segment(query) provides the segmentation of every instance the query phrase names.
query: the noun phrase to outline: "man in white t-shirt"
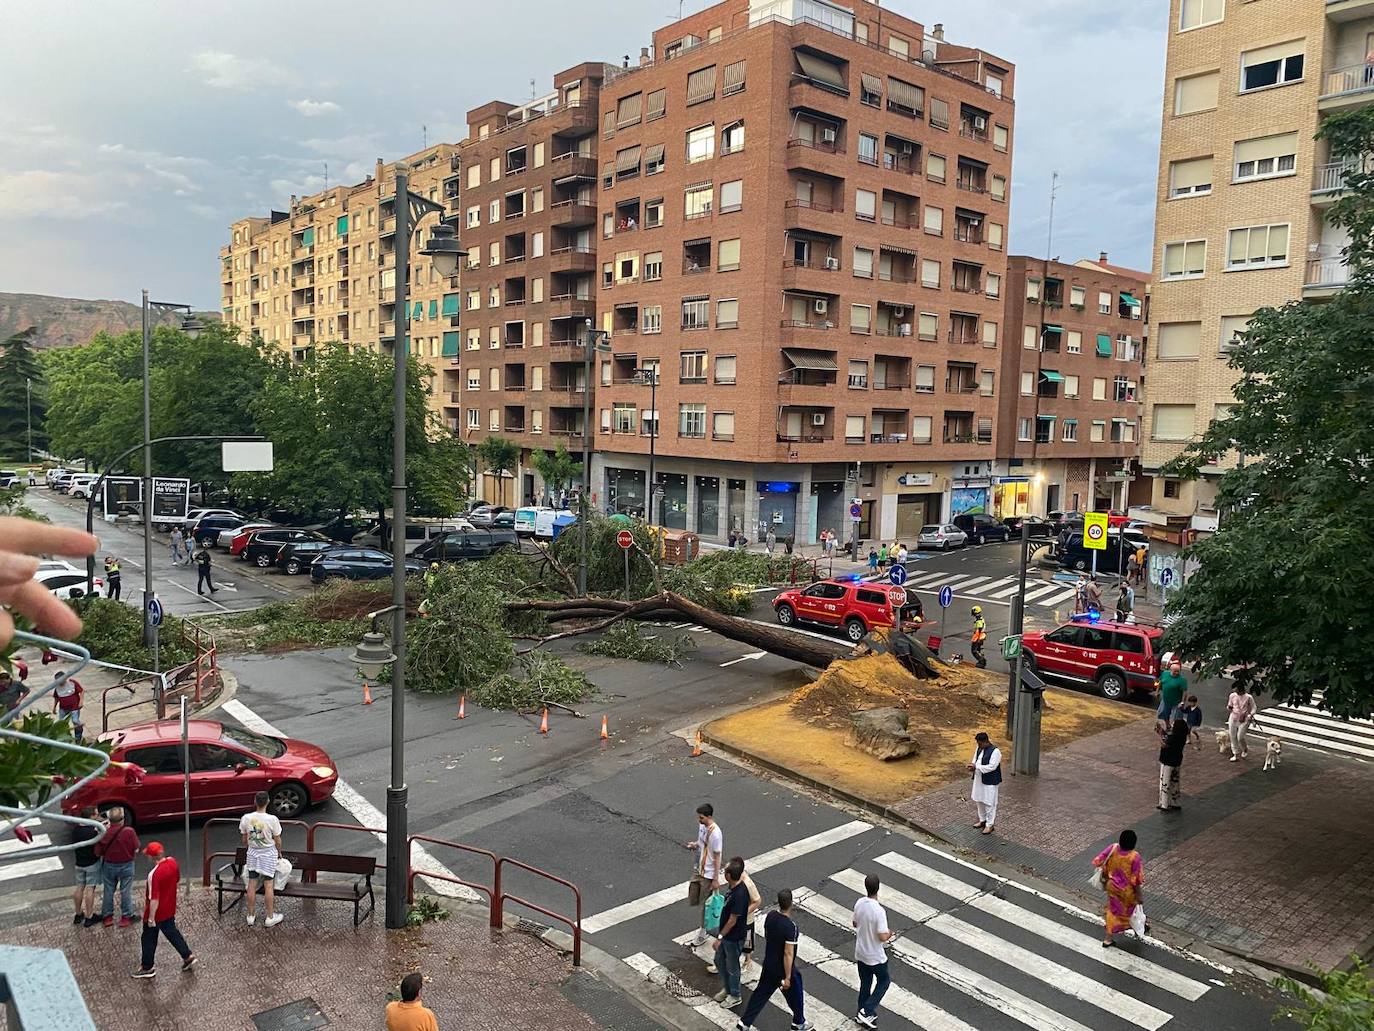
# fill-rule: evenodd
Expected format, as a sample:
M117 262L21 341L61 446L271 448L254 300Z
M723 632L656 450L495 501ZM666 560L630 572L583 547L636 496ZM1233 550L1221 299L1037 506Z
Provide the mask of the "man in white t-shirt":
M852 923L856 930L855 960L858 970L859 984L857 1022L866 1028L876 1028L877 1009L890 983L887 957L884 946L893 936L889 929L885 912L876 899L880 884L878 876L870 874L865 879L866 896L855 904Z
M247 853L244 876L246 881L247 911L246 921L250 926L255 923L256 893L260 882L264 890L266 914L264 926L273 927L285 918L274 911L274 881L281 849L281 825L277 817L265 812L271 797L264 790L255 794L255 812L243 815L239 827Z
M686 847L697 852L694 872L688 886L688 905L703 907L702 917L698 921L699 927L695 945L705 944L707 935L704 925L704 904L713 893L723 888L723 833L713 818L713 807L709 802L697 806L698 829L696 841L688 843Z

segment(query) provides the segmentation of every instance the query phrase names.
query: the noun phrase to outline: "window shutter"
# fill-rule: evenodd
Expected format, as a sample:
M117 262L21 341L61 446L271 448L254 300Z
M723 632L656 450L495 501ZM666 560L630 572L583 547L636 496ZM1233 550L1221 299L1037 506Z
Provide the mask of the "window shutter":
M614 111L607 111L603 117L603 136L608 137L614 136L616 115Z
M442 345L442 357L457 357L459 353L459 331L443 332Z
M1166 275L1182 275L1184 268L1184 246L1180 244L1166 245L1165 252L1165 266L1164 270Z
M847 439L862 439L865 434L865 416L846 416L845 435Z
M913 115L920 115L923 110L923 90L915 85L893 77L888 77L888 101L890 106L895 106L905 110Z
M921 365L916 368L915 387L918 389L930 389L934 387L935 367L927 365Z
M865 92L880 97L882 96L883 90L881 79L876 76L865 73L861 73L861 79L862 87Z
M1210 185L1212 181L1213 160L1211 156L1175 162L1171 166L1171 191L1187 190L1192 193L1196 187Z
M722 269L737 267L740 262L740 239L729 239L720 241L718 247L718 266Z
M639 170L641 150L641 146L634 146L617 152L616 161L616 173L621 174Z
M1242 53L1242 67L1246 68L1272 61L1281 60L1287 57L1304 53L1303 41L1296 40L1260 48Z
M660 89L650 93L647 98L646 121L655 119L663 116L665 112L666 98L666 90Z
M718 437L731 438L734 433L734 412L718 412L713 414L713 434Z
M1201 322L1181 322L1159 324L1157 339L1157 357L1163 359L1196 357L1200 354L1201 329Z
M938 319L937 315L928 313L921 313L919 316L919 332L921 336L932 340L938 333Z
M842 91L847 91L847 87L841 68L832 62L813 54L800 51L794 51L803 77Z
M442 314L446 316L451 315L458 315L460 310L459 303L460 299L458 294L445 294L443 298L442 309Z
M1194 432L1194 416L1195 406L1190 404L1156 404L1153 409L1153 438L1160 440L1190 440Z
M720 211L725 212L738 209L742 204L742 179L721 183L720 192Z
M1007 127L1000 125L995 125L993 132L993 142L995 147L1000 150L1006 150L1008 146L1009 135Z
M653 166L662 164L664 160L665 144L650 145L645 152L644 161L646 168Z
M690 105L712 99L715 95L716 75L715 65L692 72L688 77L686 93L686 103Z
M1235 162L1256 161L1268 158L1277 158L1281 156L1296 154L1298 133L1294 132L1237 142L1235 146Z
M635 93L619 99L617 111L617 127L623 127L638 124L641 118L641 114L643 97L642 93Z
M746 61L739 61L724 67L722 77L722 96L729 95L744 90L746 83Z
M949 106L947 102L938 98L931 98L930 109L930 123L936 127L948 128L949 122Z
M1175 114L1180 115L1213 108L1217 105L1219 82L1219 72L1210 72L1176 80Z
M1224 353L1234 349L1238 344L1236 338L1237 334L1243 333L1248 327L1252 316L1223 316L1220 323L1220 343L1219 350Z

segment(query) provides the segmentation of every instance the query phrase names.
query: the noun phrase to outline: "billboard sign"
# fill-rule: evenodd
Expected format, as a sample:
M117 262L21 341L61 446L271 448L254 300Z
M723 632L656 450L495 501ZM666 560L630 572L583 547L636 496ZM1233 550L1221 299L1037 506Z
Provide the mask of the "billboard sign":
M180 522L185 519L189 509L189 498L190 480L185 478L154 478L152 493L152 515L154 523L165 522Z
M104 513L107 518L119 515L129 516L139 514L141 510L142 480L137 477L105 477L103 495Z

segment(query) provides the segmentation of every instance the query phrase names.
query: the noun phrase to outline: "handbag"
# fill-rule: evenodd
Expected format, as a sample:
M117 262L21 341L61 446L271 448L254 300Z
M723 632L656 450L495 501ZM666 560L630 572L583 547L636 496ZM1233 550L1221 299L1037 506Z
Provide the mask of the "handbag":
M710 933L714 935L718 932L725 903L725 897L719 892L713 892L706 902L703 908L703 927Z
M275 890L280 890L284 889L288 881L293 868L289 860L284 857L279 857L274 876L274 886Z
M1107 886L1106 873L1106 868L1107 864L1116 853L1117 846L1113 844L1112 848L1102 866L1095 867L1089 881L1090 885L1100 891L1105 891Z

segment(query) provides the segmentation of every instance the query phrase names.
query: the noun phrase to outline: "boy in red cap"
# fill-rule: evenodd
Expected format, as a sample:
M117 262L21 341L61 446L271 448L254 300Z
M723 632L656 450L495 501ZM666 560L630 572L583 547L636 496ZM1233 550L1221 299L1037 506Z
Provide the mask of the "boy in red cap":
M166 853L162 843L153 840L143 850L155 862L148 877L141 946L142 952L140 968L131 975L135 978L151 978L156 976L155 957L159 933L166 937L182 958L182 971L189 970L197 961L175 923L176 900L179 881L179 868L175 859Z

